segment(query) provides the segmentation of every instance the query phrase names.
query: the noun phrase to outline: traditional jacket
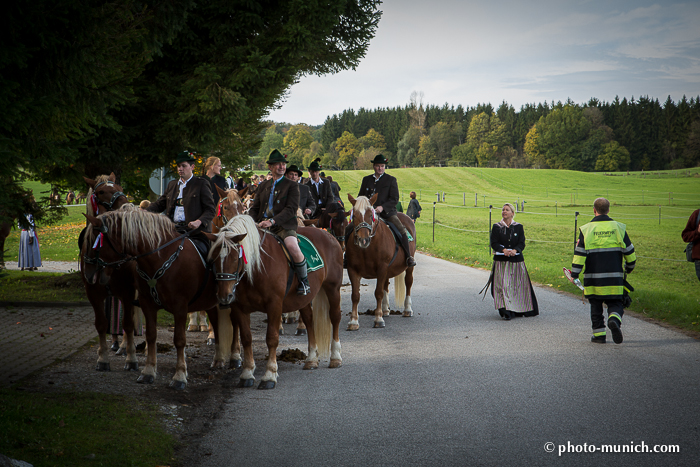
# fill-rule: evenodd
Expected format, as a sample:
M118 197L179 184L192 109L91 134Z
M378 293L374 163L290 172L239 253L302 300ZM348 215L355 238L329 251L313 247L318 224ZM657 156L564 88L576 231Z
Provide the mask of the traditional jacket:
M318 191L311 178L306 181L305 185L308 186L315 205L315 210L311 217L316 218L321 215L321 210L328 207L334 200L331 188L330 183L327 179L321 178L319 179L323 182L318 186Z
M369 200L375 193L379 194L373 207L383 206L383 211L379 214L383 218L387 218L397 214L396 206L399 200L399 194L398 185L395 177L384 173L376 182L374 174L364 177L360 188L358 196L366 196Z
M296 216L299 205L299 190L298 183L293 182L285 177L281 177L274 187L272 214L268 212L270 194L274 183L274 179L267 180L260 184L257 190L253 205L248 213L257 223L267 220L274 220L274 225L278 226L286 230L297 230L297 221Z
M302 184L298 184L300 195L299 202L299 206L303 213L306 209L310 209L311 213L308 217L313 217L314 213L316 209L316 205L313 198L311 194L311 190L308 185Z
M211 222L215 216L216 206L211 191L209 180L196 176L192 176L183 190L182 203L185 214L185 222L188 223L198 219L202 222L202 228L204 231L211 232ZM147 210L151 212L164 212L172 221L179 193L178 179L169 183L164 194L159 197L155 202L150 204Z
M698 233L696 225L697 223L697 218L700 213L700 209L693 212L688 220L687 224L682 233L682 238L684 242L694 242L692 250L692 259L696 260L700 260L700 233Z
M634 247L627 234L625 225L612 219L606 215L600 215L593 218L591 222L581 227L571 269L572 277L577 278L585 266L584 279L585 296L601 299L617 299L622 297L624 276L622 262L624 257L626 271L631 272L635 266L636 258Z
M493 225L490 236L490 241L491 247L496 253L493 258L494 261L516 262L520 262L524 261L522 252L525 247L525 238L523 225L513 220L509 227L502 221ZM504 249L515 249L519 254L512 256L506 256L502 253Z

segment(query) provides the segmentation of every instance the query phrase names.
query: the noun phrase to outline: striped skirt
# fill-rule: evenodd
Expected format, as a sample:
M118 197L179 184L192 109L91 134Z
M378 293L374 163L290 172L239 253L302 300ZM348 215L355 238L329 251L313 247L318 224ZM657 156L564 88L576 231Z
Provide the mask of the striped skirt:
M492 293L496 310L504 308L516 313L526 313L530 316L538 314L538 310L537 301L524 262L494 261Z
M124 308L122 302L114 296L109 296L105 301L105 312L108 323L108 327L107 334L118 335L123 335L123 320ZM137 313L135 313L134 332L134 336L143 336L143 330L141 313L137 307Z

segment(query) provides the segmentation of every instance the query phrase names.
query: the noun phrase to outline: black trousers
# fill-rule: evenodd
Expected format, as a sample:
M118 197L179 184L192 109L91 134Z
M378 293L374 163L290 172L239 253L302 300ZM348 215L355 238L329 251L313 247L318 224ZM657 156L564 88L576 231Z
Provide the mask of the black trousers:
M605 323L603 304L607 304L608 308L608 316L615 312L621 319L624 313L622 298L616 299L601 299L590 297L589 301L591 308L591 315L592 327L594 333L598 330L605 329L606 321Z
M699 280L700 280L700 260L695 260L695 268L696 274Z

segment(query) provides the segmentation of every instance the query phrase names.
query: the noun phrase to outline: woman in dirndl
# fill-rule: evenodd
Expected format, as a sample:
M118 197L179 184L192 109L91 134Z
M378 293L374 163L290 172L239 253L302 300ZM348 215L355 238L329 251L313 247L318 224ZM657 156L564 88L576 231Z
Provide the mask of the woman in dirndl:
M526 317L539 315L537 300L526 268L522 252L525 247L525 238L523 226L514 221L515 209L511 203L505 203L502 209L502 220L493 225L490 238L491 247L494 251L491 290L495 306L502 318L506 320L521 316Z
M22 270L36 271L38 267L42 267L39 239L36 233L34 219L32 214L25 214L25 220L18 222L18 227L21 231L19 247L19 254L18 267Z

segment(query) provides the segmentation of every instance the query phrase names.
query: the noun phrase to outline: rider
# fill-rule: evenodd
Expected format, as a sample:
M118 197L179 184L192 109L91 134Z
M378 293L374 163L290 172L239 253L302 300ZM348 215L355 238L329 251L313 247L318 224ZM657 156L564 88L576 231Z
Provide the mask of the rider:
M309 186L304 184L299 183L299 179L302 177L303 173L296 165L291 165L286 169L285 176L294 182L298 184L300 194L299 207L302 209L304 218L310 218L316 208Z
M156 201L150 204L147 210L151 212L164 212L175 223L179 231L193 230L201 226L203 231L212 232L212 221L215 215L216 207L212 194L209 180L193 175L195 160L193 154L187 151L183 151L176 157L177 170L180 178L169 183L164 194L159 197Z
M397 215L396 206L399 201L399 192L396 178L385 173L387 160L383 155L379 154L372 161L374 170L374 174L364 177L360 188L358 196L364 196L370 199L375 193L378 195L374 205L376 213L385 220L392 223L397 228L401 234L401 244L407 257L406 262L407 266L411 267L416 265L415 259L411 256L406 227L402 224Z
M330 184L328 181L320 176L321 167L319 164L321 158L317 158L308 167L310 177L306 184L309 187L316 206L315 212L310 215L310 219L315 219L321 216L322 210L327 208L333 201L333 195Z
M295 269L299 282L297 290L297 295L307 295L310 291L307 274L307 262L298 245L296 212L299 206L299 191L298 184L285 177L286 167L286 158L275 148L269 155L267 162L272 178L260 184L252 206L248 213L258 224L260 228L267 229L282 238L293 260Z

